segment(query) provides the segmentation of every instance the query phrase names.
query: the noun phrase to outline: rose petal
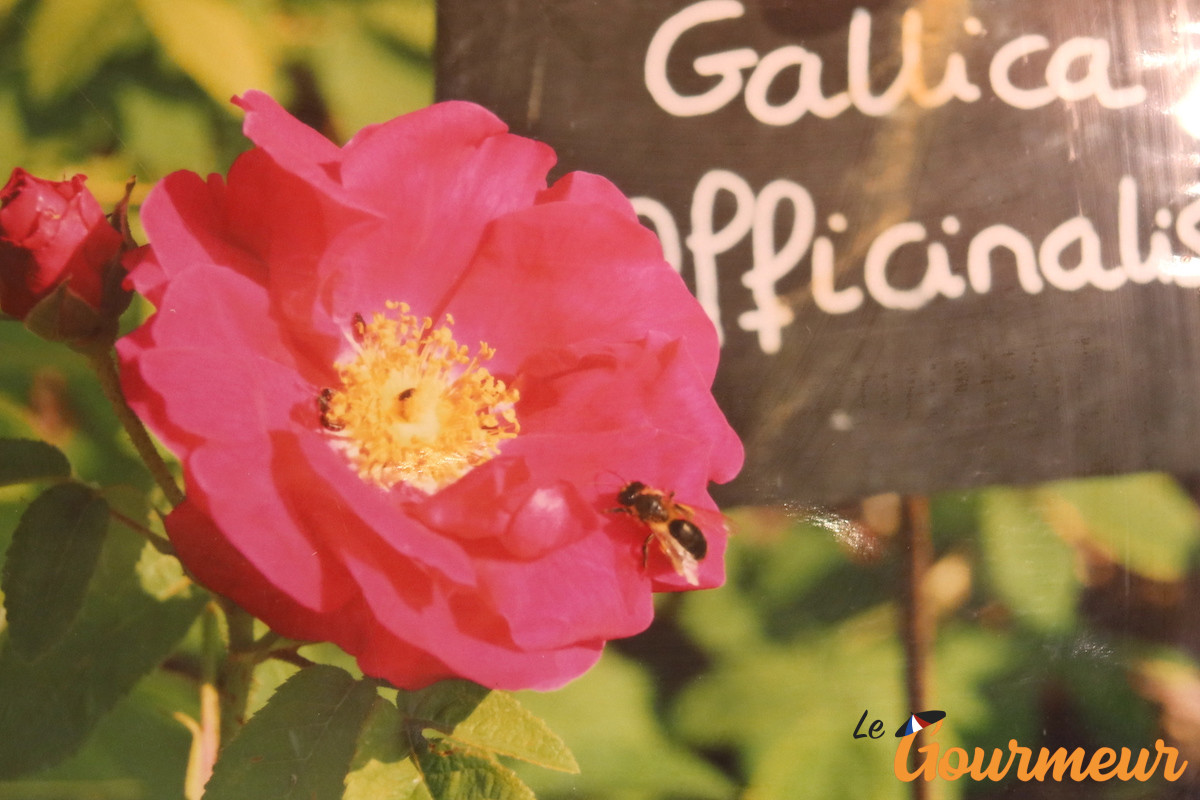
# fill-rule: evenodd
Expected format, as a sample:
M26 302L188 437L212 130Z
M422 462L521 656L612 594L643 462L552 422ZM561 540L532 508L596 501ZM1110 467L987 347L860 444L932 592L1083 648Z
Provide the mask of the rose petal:
M539 205L501 218L490 229L470 270L456 290L447 308L459 322L455 332L465 341L485 341L496 349L495 368L501 372L516 370L518 354L534 353L551 343L562 347L596 338L599 330L607 341L636 340L655 330L672 339L692 340L699 350L716 348L716 331L689 293L680 278L662 259L660 245L650 232L618 212L602 206L562 202ZM521 281L513 284L512 265L520 264Z

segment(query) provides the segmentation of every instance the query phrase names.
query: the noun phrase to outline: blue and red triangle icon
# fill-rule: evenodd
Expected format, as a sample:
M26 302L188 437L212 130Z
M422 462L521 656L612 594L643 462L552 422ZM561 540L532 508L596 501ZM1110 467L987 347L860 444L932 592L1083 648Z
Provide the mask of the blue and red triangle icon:
M946 714L944 711L936 710L927 710L911 715L909 719L896 733L896 737L901 738L915 733L928 726L945 718Z

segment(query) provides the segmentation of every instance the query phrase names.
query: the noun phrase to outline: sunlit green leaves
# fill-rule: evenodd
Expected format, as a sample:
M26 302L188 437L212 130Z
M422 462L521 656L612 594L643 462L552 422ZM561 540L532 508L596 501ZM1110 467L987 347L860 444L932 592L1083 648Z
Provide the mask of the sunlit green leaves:
M414 797L424 800L430 796L423 786L421 774L412 759L408 742L403 733L403 718L394 704L377 697L359 737L354 758L347 776L344 800L407 800Z
M986 576L998 597L1023 622L1043 630L1066 630L1076 625L1075 608L1081 588L1077 575L1076 557L1068 544L1064 542L1046 520L1036 496L1032 492L998 488L982 492L980 508L980 539Z
M372 28L386 35L403 46L426 57L432 57L433 53L435 24L435 7L426 0L372 0L362 5L362 15Z
M70 90L78 90L110 59L136 45L138 37L145 34L138 23L131 0L41 0L33 5L24 43L23 60L33 98L43 102L59 98Z
M509 693L491 691L467 681L442 681L420 692L401 692L398 701L406 717L443 733L445 739L465 747L511 757L546 768L575 774L580 770L568 747L541 719L528 711Z
M215 126L207 109L195 103L162 91L155 91L143 86L132 84L120 88L116 94L117 104L123 129L123 143L138 166L139 180L152 180L179 169L181 164L204 165L217 163L218 155L213 139Z
M533 800L534 794L512 771L489 759L448 747L441 743L434 743L428 750L415 752L415 756L425 789L434 800Z
M311 22L321 35L306 44L308 63L337 123L339 136L346 138L360 128L427 105L433 100L432 70L428 60L395 45L348 9L328 4Z
M34 661L27 660L6 633L0 641L0 778L15 777L59 761L77 750L100 719L146 674L158 666L185 633L207 598L203 592L183 585L170 597L153 597L145 592L137 570L146 544L141 538L118 526L111 526L80 612L63 636Z
M1050 505L1049 512L1063 529L1084 535L1104 550L1111 559L1144 576L1163 582L1181 579L1200 541L1200 511L1169 476L1156 473L1128 476L1059 482L1046 486L1042 494Z
M163 50L172 61L208 92L211 98L234 114L238 111L227 103L229 98L250 89L276 92L277 52L267 20L254 17L245 5L224 0L191 0L183 4L175 0L135 0L145 21Z
M802 785L814 797L847 799L860 797L899 798L906 796L905 787L897 786L890 767L895 741L854 740L851 733L864 709L890 726L888 738L906 713L903 697L903 658L888 614L859 619L845 629L783 647L764 644L726 662L683 694L677 712L677 725L687 740L711 748L733 748L740 753L754 796L783 800L795 796L795 787Z
M529 800L534 795L496 756L509 755L562 769L573 767L574 761L560 740L512 698L462 681L447 681L418 692L399 692L397 705L380 696L375 681L357 679L337 667L317 665L303 669L290 678L249 722L224 752L205 794L206 800L240 800L246 796L314 800L351 800L484 800Z
M347 778L344 800L452 800L492 798L496 800L532 800L533 794L514 773L490 758L456 749L447 742L427 740L391 703L378 699L360 739L351 773Z
M49 488L28 506L15 532L4 563L2 582L8 623L9 645L29 661L38 658L50 647L61 640L81 609L88 584L95 570L108 525L109 511L107 503L89 488L75 483L65 483Z
M659 795L689 797L699 800L732 797L734 785L722 773L671 738L654 713L653 691L647 675L638 665L623 658L611 649L591 671L566 687L551 693L521 692L518 697L522 704L542 719L571 746L580 767L581 777L518 767L518 772L539 796L569 794L580 786L586 786L590 795Z
M149 800L181 798L182 777L189 743L188 731L168 713L174 709L195 716L197 695L194 683L184 675L159 671L148 675L99 722L90 738L79 752L59 765L20 781L0 782L0 800Z

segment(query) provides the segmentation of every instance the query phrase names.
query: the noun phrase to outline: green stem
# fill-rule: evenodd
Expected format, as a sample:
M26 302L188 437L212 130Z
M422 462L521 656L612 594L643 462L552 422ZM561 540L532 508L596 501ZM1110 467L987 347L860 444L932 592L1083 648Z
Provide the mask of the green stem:
M184 499L184 494L176 482L169 468L158 451L141 421L126 401L120 385L119 373L111 349L106 348L102 351L85 352L85 356L98 377L102 390L112 406L120 423L129 436L142 460L172 506L178 506Z
M169 541L129 517L110 507L109 512L112 517L131 530L145 538L160 554L173 557L177 557L175 550Z
M194 782L202 788L207 783L217 759L221 741L222 716L217 685L221 646L217 609L210 603L205 610L203 622L203 678L200 690L200 753Z
M227 741L244 725L254 670L264 654L254 651L253 617L234 603L223 598L219 598L226 617L229 635L229 651L222 668L219 682L221 710L221 741Z

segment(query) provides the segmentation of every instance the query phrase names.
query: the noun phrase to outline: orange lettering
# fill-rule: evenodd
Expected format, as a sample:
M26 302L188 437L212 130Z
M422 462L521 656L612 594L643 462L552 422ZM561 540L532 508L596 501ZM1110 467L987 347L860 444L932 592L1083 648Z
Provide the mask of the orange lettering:
M1147 781L1157 769L1161 754L1157 754L1153 765L1147 769L1147 763L1150 752L1144 748L1139 750L1139 754L1136 764L1132 770L1127 766L1131 752L1128 748L1121 748L1121 758L1116 769L1117 780L1126 781L1133 779L1143 782Z
M1053 767L1054 780L1061 781L1068 767L1071 767L1071 778L1075 781L1082 781L1088 775L1083 769L1083 761L1085 754L1083 748L1075 748L1068 757L1066 748L1058 748L1051 755L1046 748L1041 748L1037 762L1033 769L1033 776L1040 782L1044 780L1047 770Z
M918 753L926 755L926 759L911 772L907 768L912 744L918 734L914 733L902 738L895 755L893 768L895 776L903 781L910 782L920 776L926 781L932 781L937 774L937 765L940 746L937 742L932 742L919 748ZM940 730L942 722L940 721L925 729L930 737L935 736Z
M1019 746L1015 739L1010 739L1008 745L1010 752L1010 764L1012 759L1020 750L1020 759L1018 764L1017 779L1023 781L1029 781L1033 777L1029 770L1028 762L1031 755L1031 749Z
M955 780L968 770L968 762L967 755L964 749L956 747L952 747L946 751L939 761L938 770L938 775L943 779L949 781ZM955 756L957 761L957 766L950 766L950 760L951 756Z
M968 774L972 780L999 782L1008 775L1015 759L1017 763L1016 780L1044 782L1048 777L1061 783L1068 775L1071 781L1081 782L1090 779L1101 783L1115 777L1121 781L1135 780L1145 782L1154 776L1164 755L1163 774L1168 781L1176 781L1184 774L1189 762L1179 758L1179 751L1160 739L1155 742L1156 755L1151 764L1149 749L1139 749L1135 763L1131 749L1103 747L1089 755L1081 746L1072 750L1039 748L1034 763L1034 750L1019 745L1016 739L1009 739L1007 762L1001 749L992 749L990 756L981 748L975 747L969 758L965 748L951 747L939 757L940 745L934 740L916 750L923 759L911 772L908 768L916 733L903 738L896 751L893 768L896 777L908 783L919 778L931 782L936 776L946 781L954 781ZM936 735L940 728L940 722L926 729L930 736Z
M1117 771L1116 767L1105 772L1108 767L1117 761L1117 755L1115 749L1104 747L1097 750L1090 759L1088 767L1084 773L1099 783L1112 778ZM1127 748L1121 748L1127 753Z
M1003 751L999 749L994 749L987 767L983 767L984 752L981 748L975 747L970 768L970 775L975 781L991 780L995 782L1002 780L1007 773L1012 763L1013 755L1010 751L1008 762L1004 765L1003 771L999 769L1000 761L1003 757Z
M1176 771L1175 765L1178 755L1178 751L1173 747L1166 746L1163 740L1160 739L1155 742L1156 749L1159 753L1167 756L1167 762L1163 768L1164 777L1169 781L1175 781L1181 776L1188 765L1185 759Z

